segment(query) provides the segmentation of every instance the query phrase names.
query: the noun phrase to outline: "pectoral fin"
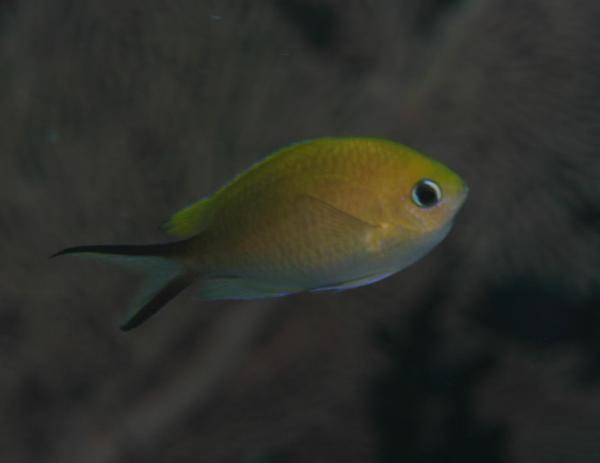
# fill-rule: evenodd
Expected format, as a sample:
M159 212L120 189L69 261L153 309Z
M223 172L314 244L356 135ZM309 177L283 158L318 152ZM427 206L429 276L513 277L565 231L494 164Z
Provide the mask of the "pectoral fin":
M328 202L311 195L301 195L299 201L302 206L300 210L305 210L310 212L309 216L316 220L321 226L335 233L346 234L344 235L355 233L361 234L378 229L379 225L373 224L366 221L333 205Z

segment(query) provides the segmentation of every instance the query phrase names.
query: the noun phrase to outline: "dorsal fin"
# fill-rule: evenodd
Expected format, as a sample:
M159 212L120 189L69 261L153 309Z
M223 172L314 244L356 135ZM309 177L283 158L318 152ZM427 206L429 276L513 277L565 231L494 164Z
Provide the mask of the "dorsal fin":
M212 197L208 197L200 200L182 209L174 214L169 220L164 223L162 227L165 232L173 237L182 238L189 238L201 232L205 227L209 218L212 202Z
M245 185L244 179L248 180L249 174L254 173L263 169L272 162L277 159L287 155L292 154L304 148L308 148L315 143L322 143L330 141L332 138L322 138L298 142L277 150L238 175L224 185L211 196L200 200L184 208L177 212L161 226L167 234L177 238L190 238L201 232L207 225L212 215L214 209L215 199L220 198L218 202L229 194L239 192Z

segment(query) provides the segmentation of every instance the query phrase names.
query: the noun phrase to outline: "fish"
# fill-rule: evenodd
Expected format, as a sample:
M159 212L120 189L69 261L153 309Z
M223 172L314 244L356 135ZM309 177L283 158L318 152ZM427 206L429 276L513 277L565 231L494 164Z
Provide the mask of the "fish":
M143 271L147 274L145 284L131 311L120 327L127 331L139 326L190 285L197 284L200 300L244 300L279 297L303 292L341 291L375 283L418 261L446 237L468 194L467 183L451 169L411 148L390 140L367 137L323 137L292 144L273 153L234 178L214 193L180 210L162 225L171 240L156 244L116 245L86 245L66 248L50 257L77 255L105 258Z

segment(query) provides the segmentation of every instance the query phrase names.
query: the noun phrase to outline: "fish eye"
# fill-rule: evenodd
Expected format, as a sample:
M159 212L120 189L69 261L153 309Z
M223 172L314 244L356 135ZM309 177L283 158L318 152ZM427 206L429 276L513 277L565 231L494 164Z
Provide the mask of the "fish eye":
M431 180L427 179L422 179L413 187L412 194L412 201L418 206L422 208L429 208L434 206L442 199L442 191L438 184Z

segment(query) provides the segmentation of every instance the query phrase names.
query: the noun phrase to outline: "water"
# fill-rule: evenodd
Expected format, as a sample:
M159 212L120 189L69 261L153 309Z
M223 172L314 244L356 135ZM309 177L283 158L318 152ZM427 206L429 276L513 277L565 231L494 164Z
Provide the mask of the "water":
M576 9L559 2L450 2L406 0L394 3L291 0L270 2L196 1L47 2L33 0L0 6L1 53L0 232L3 239L0 296L0 455L4 461L416 462L588 463L600 459L599 322L600 229L599 224L600 69L597 1L581 1ZM158 227L172 212L209 193L263 155L290 142L324 135L366 135L390 138L412 146L456 169L470 184L470 196L445 243L412 268L374 285L338 294L305 294L271 301L200 303L184 295L159 319L125 336L117 325L138 280L101 263L45 259L60 248L83 243L154 242L164 238Z

